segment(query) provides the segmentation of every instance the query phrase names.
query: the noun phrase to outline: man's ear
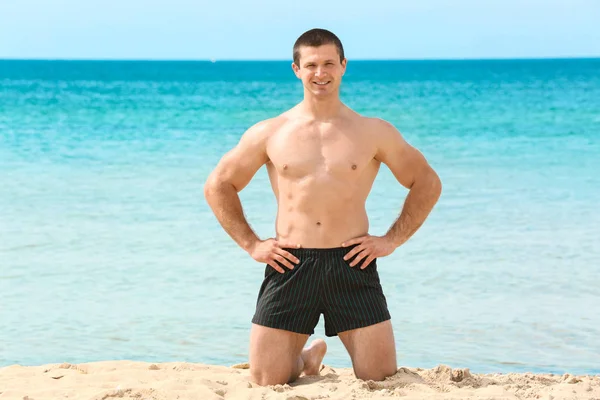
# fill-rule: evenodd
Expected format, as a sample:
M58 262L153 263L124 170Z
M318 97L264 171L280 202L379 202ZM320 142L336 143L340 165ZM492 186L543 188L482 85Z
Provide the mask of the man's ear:
M341 64L343 68L342 76L343 75L344 75L346 70L347 62L347 60L348 59L344 58L341 63Z
M300 69L293 61L292 65L291 65L294 72L296 76L296 77L300 79L299 73Z

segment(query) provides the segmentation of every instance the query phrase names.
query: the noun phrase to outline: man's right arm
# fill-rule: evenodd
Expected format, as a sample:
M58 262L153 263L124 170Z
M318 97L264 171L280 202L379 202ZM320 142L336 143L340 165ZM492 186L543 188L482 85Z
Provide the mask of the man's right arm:
M255 174L268 160L266 145L271 122L268 120L260 122L246 131L235 148L225 154L209 176L204 187L205 198L222 227L240 247L249 252L261 241L249 225L245 218L238 193L247 185Z

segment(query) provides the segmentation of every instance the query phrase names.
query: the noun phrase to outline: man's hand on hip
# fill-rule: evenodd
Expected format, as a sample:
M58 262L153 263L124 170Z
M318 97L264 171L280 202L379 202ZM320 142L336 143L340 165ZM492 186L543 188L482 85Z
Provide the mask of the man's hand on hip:
M360 268L364 269L376 258L377 258L389 255L397 248L393 242L385 237L367 235L361 237L355 238L342 243L342 247L348 247L353 245L357 245L344 256L344 260L348 260L357 255L350 265L352 267L356 266L361 260L365 259Z
M296 247L285 245L272 238L259 242L253 247L249 253L252 258L257 261L262 263L266 263L279 272L284 273L284 269L279 266L277 262L278 262L291 270L295 267L292 263L298 264L300 260L283 248Z

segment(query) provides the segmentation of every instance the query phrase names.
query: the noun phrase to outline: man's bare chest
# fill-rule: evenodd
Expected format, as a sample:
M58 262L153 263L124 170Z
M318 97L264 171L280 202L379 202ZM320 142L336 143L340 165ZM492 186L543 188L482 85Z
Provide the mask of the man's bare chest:
M369 143L368 136L364 133L353 130L344 132L338 130L318 131L307 129L303 130L284 131L275 135L269 142L267 151L272 167L276 169L279 174L292 178L301 178L309 176L321 176L326 175L341 178L351 179L358 176L367 168L373 164L375 151L373 144Z

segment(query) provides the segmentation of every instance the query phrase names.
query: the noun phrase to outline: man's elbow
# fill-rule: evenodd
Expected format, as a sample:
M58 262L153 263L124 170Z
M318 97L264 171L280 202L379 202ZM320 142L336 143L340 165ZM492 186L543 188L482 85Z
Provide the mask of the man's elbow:
M222 185L222 181L215 175L211 174L207 179L204 185L204 186L203 190L205 199L208 200L212 197L214 196L214 194L218 192L221 185Z
M429 196L437 201L437 200L441 195L442 189L442 185L441 180L436 172L429 166L423 169L415 178L413 185L410 186L410 189L419 188L418 190L423 192L427 192Z
M430 183L430 185L431 191L437 202L437 200L441 196L442 190L442 183L440 178L436 172L432 169L431 169L428 175L429 175L428 179Z
M203 188L205 199L208 201L216 195L223 192L229 190L233 190L237 193L237 190L233 184L215 174L211 174L207 179L205 183Z

